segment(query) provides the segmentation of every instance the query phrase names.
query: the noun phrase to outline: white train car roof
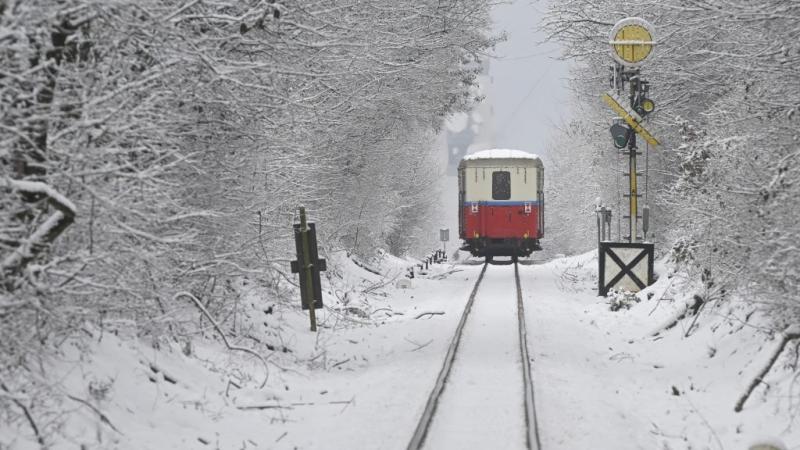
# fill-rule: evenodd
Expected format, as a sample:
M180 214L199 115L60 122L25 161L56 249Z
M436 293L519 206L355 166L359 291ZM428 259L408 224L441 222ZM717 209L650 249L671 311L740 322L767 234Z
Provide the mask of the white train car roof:
M498 167L514 165L514 166L543 167L541 160L537 155L519 150L511 149L489 149L466 155L459 164L459 169L470 167Z

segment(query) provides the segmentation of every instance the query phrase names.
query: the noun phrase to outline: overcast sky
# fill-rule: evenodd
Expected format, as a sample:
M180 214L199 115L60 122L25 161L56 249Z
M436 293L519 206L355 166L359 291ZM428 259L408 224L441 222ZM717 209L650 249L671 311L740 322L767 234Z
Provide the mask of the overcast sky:
M488 107L493 111L493 117L488 121L493 130L482 130L482 136L471 146L470 153L490 147L518 149L541 155L545 155L545 144L555 132L555 125L567 117L569 109L566 105L569 98L566 81L568 73L567 64L556 59L560 53L558 46L552 43L542 44L545 35L537 31L543 12L546 8L546 0L515 0L495 7L493 13L495 33L507 32L507 40L497 46L493 54L497 56L490 61L490 84L486 87L484 104L475 108L483 115ZM451 229L451 240L458 244L458 221L457 184L455 176L456 162L442 179L441 196L440 227ZM443 163L447 162L448 146L442 145ZM484 141L486 134L493 136L492 142ZM434 239L438 239L438 229L435 233Z
M567 103L569 96L565 82L568 74L567 63L555 59L560 55L559 47L553 43L542 44L545 35L537 30L543 13L548 5L546 0L515 0L495 7L493 13L495 32L505 31L508 39L497 46L495 53L497 57L491 60L490 73L492 81L487 98L494 109L495 147L520 149L539 154L544 154L544 144L555 131L553 127L568 115Z

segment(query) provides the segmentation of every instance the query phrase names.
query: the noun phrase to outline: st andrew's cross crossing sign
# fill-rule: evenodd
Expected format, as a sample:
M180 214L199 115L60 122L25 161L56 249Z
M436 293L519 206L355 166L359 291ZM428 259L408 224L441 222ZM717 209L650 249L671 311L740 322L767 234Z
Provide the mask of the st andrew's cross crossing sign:
M654 244L648 243L601 242L599 248L599 295L605 296L612 289L619 289L634 292L638 292L653 283L653 272Z

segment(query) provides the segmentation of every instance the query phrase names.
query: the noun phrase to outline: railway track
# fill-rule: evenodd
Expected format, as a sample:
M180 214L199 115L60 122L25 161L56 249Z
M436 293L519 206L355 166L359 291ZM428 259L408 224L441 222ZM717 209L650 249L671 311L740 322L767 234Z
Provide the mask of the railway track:
M518 265L514 262L513 267L484 265L471 293L446 355L444 362L407 449L414 450L425 448L525 448L529 450L540 450L528 349L524 310Z

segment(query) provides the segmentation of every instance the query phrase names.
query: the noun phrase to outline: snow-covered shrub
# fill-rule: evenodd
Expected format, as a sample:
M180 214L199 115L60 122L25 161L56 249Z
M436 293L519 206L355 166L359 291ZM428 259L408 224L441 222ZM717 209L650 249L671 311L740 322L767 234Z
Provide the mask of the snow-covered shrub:
M622 309L630 309L635 304L640 302L640 298L635 293L624 290L610 289L606 296L610 311L618 311Z

